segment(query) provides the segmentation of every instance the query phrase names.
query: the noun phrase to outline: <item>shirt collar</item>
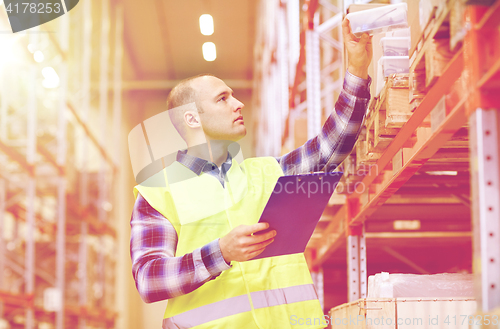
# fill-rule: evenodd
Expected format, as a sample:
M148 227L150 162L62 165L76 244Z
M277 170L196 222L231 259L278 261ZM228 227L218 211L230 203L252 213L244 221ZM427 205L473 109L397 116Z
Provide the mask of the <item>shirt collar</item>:
M176 160L183 165L198 175L202 173L207 173L218 168L215 163L187 154L187 149L183 150L178 151ZM232 157L229 151L227 157L225 161L222 165L223 171L226 172L231 167L232 161Z

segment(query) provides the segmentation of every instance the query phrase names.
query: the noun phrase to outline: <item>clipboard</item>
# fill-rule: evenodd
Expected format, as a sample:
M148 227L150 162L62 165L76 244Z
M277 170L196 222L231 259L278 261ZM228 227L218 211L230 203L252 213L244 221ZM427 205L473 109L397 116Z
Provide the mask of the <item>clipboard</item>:
M316 173L303 175L283 176L279 178L260 218L259 222L268 222L270 227L261 233L274 229L277 233L272 243L260 254L252 259L259 259L263 258L304 252L307 244L343 173L341 172L331 172L329 173Z

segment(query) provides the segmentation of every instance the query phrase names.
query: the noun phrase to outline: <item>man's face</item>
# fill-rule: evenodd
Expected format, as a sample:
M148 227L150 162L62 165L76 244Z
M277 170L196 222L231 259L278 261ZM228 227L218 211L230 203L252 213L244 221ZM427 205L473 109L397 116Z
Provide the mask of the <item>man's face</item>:
M215 77L209 76L204 76L194 80L192 86L197 92L198 103L201 108L199 114L202 126L207 139L237 141L246 135L246 130L241 111L245 105L233 96L233 91L221 80Z

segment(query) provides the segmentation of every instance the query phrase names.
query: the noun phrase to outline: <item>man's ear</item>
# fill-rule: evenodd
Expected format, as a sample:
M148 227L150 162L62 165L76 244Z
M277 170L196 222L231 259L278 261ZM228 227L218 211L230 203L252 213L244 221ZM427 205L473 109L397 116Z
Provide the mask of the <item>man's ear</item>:
M193 111L186 111L184 114L184 120L189 128L197 128L201 126L201 122L198 113Z

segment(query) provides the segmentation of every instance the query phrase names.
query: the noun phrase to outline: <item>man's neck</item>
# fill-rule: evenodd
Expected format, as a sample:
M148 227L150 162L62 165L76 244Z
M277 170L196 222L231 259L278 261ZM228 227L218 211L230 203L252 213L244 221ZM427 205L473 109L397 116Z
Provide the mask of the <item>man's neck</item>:
M228 152L228 146L232 142L228 141L211 140L203 144L188 147L187 154L215 163L219 167L226 161Z

